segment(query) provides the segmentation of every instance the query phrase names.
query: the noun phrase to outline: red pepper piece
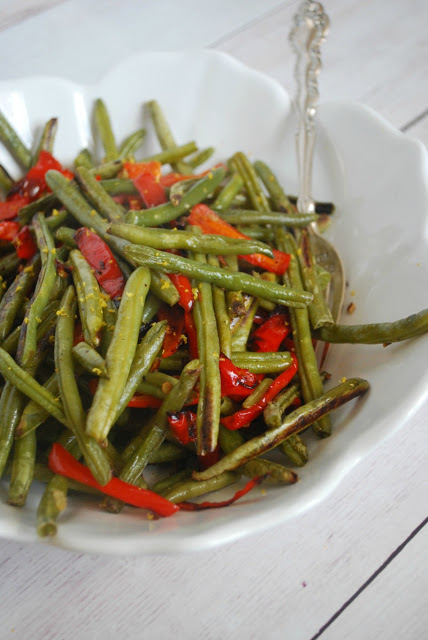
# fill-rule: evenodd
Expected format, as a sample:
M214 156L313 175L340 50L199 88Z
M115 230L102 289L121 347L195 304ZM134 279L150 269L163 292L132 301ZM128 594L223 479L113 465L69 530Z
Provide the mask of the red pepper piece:
M20 229L20 224L16 222L12 221L4 221L0 223L0 240L4 240L11 243L18 233Z
M96 482L90 470L78 461L58 443L53 444L49 457L49 467L54 473L59 474L77 481L88 486L93 487L105 494L137 507L154 511L158 516L168 516L172 515L178 511L179 507L171 502L149 490L143 489L130 484L123 481L118 478L112 478L107 484L103 486Z
M133 408L157 408L161 406L162 402L160 399L153 396L149 394L144 394L136 393L129 402L127 406Z
M85 340L83 333L83 329L80 321L77 321L75 325L74 331L73 342L73 346L74 346L81 342L84 342ZM92 379L89 383L89 387L92 394L94 394L96 389L97 384L95 386L91 384L93 382ZM94 382L97 382L95 379Z
M213 451L198 455L199 468L202 470L210 467L216 463L220 460L221 454L220 446L218 444Z
M196 328L194 322L193 315L191 311L184 311L184 327L188 342L188 347L191 360L198 358L198 352L197 333Z
M167 320L168 325L164 340L162 356L164 358L174 354L179 347L183 339L184 323L184 314L180 306L168 307L164 304L159 310L157 315L159 320Z
M167 202L168 200L164 187L160 183L158 178L155 177L149 172L138 175L133 181L134 185L137 189L146 207L150 208Z
M188 221L193 225L199 226L205 234L215 234L222 235L233 238L249 239L249 237L239 231L234 227L225 221L205 204L198 204L192 208ZM239 256L242 259L250 263L267 271L280 275L284 273L288 267L290 259L289 254L273 249L274 259L260 254L255 254Z
M74 238L80 250L91 267L98 282L103 289L109 294L111 298L117 298L123 294L125 283L123 275L117 262L113 254L108 246L96 233L85 227L81 227L76 231Z
M262 413L265 407L282 389L288 385L296 373L298 368L297 357L292 353L293 363L271 383L264 396L254 405L246 409L242 409L230 416L225 417L221 419L221 423L230 430L236 430L247 426Z
M61 164L48 152L43 150L40 153L36 164L29 170L24 178L14 185L8 199L14 201L18 197L27 197L29 202L34 201L46 192L50 191L46 183L45 178L46 172L52 169L60 172L69 179L73 178L73 174L68 170L63 168Z
M290 331L284 314L276 314L270 317L253 332L251 339L256 351L261 352L274 352L278 351L281 344Z
M199 179L206 176L215 169L222 167L227 167L223 163L219 163L212 168L198 174L187 175L173 172L160 176L160 182L163 187L168 188L174 184L178 182L183 181L190 179Z
M131 195L133 196L128 196L127 199L129 210L138 210L142 209L143 205L143 203L142 198L138 195Z
M184 445L191 443L196 441L196 414L188 409L187 411L173 412L169 413L167 417L169 426L171 431L179 442Z
M186 511L196 511L211 508L222 508L230 505L245 495L255 487L262 483L268 474L261 476L257 476L248 481L244 487L235 493L235 495L230 499L219 502L212 502L208 501L200 503L183 502L179 504L180 509Z
M29 198L20 196L5 202L0 202L0 220L10 220L16 217L18 213L21 208L29 203Z
M139 163L129 162L124 163L123 168L127 174L129 178L133 180L143 173L149 173L155 178L159 180L161 177L161 170L162 166L160 162L154 161L147 162L143 162Z
M234 365L230 359L223 354L220 355L219 364L221 383L221 392L222 396L235 396L239 398L244 398L250 395L257 384L257 379L255 375L247 370Z
M18 256L22 259L29 259L33 257L36 253L38 249L37 245L29 228L26 224L19 232L16 236L13 241Z
M194 301L193 293L190 281L186 276L180 274L170 273L172 274L167 274L170 279L179 292L180 298L178 303L185 311L189 311L192 309Z

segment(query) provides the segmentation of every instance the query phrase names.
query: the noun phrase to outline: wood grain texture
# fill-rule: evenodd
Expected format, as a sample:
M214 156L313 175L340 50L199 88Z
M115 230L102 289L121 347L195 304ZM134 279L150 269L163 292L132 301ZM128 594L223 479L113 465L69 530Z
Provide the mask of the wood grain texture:
M390 438L356 466L331 496L305 514L281 526L221 548L184 556L161 556L118 558L72 554L47 545L27 546L0 540L0 637L39 640L103 639L145 637L155 640L170 637L213 640L233 638L311 640L354 595L359 594L321 634L324 640L388 640L392 637L411 639L422 637L428 626L428 611L425 603L426 527L382 570L383 564L426 517L428 405L419 410L405 431ZM64 73L67 77L91 81L118 58L138 50L212 47L226 52L278 79L288 90L293 91L291 56L287 41L288 24L298 2L242 0L209 0L159 0L155 3L70 0L0 32L0 77L17 77L31 73ZM321 77L322 99L364 101L393 123L428 145L427 32L428 4L422 0L324 0L333 24L324 49L324 67ZM13 4L0 2L0 29L11 13L25 15L28 0L15 0ZM15 42L31 42L31 57L27 46L16 48ZM381 573L359 593L375 572ZM30 4L47 7L50 1ZM81 48L76 62L76 44Z

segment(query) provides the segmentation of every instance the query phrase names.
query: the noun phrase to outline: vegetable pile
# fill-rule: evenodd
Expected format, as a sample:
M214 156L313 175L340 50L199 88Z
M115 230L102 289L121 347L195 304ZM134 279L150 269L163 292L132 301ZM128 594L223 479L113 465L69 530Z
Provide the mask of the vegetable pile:
M102 508L118 513L126 503L158 515L229 505L262 481L291 485L299 479L295 471L262 455L275 449L289 466L300 467L308 461L305 432L309 427L320 439L331 435L330 411L367 391L369 382L353 377L326 391L315 353L315 341L386 343L418 336L428 329L428 310L388 325L334 326L326 303L329 275L315 264L308 239L307 225L334 212L334 206L321 203L314 215L299 215L268 166L260 161L253 163L240 151L225 162L200 171L215 149L198 149L195 143L177 144L159 104L153 100L146 105L161 148L157 154L144 156L145 129L137 130L118 146L105 104L99 98L94 107L96 130L105 154L99 160L86 148L76 157L73 169L64 168L52 153L58 120L49 119L33 152L29 150L0 113L0 138L24 172L17 182L0 166L0 185L5 198L0 204L0 372L4 383L0 398L0 475L9 476L8 503L22 508L34 479L47 483L37 514L37 532L42 536L54 534L69 491L103 494ZM251 479L225 502L194 503L189 500L235 483L244 475ZM146 469L155 464L162 470L161 479L148 486Z

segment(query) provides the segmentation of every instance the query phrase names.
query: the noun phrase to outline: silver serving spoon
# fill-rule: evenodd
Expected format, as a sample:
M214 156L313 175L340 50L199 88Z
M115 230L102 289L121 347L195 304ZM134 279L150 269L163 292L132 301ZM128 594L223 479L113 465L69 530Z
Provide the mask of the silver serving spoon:
M312 170L313 154L316 134L314 122L319 95L318 86L318 76L321 68L320 47L326 36L329 26L329 19L320 3L309 0L304 0L293 18L293 26L289 36L290 42L296 55L295 75L296 87L295 106L297 110L299 121L296 133L296 142L299 176L299 189L297 208L300 213L312 213L316 210L311 194ZM317 223L313 222L310 226L310 239L313 254L318 264L328 271L331 276L328 301L334 323L338 320L343 302L345 282L343 265L340 257L334 247L319 233Z

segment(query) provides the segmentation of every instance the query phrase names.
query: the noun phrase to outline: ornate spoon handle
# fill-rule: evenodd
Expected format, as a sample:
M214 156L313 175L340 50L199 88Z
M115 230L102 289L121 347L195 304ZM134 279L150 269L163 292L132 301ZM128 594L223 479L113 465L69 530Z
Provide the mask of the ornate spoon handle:
M329 26L329 19L320 3L309 0L303 0L293 20L293 26L289 36L290 42L296 55L295 75L296 85L295 105L298 113L299 122L296 134L296 144L299 173L299 191L297 205L298 211L302 213L312 213L314 209L314 203L311 196L312 164L315 136L315 126L314 121L319 94L317 78L321 68L320 49L322 43L325 39Z

